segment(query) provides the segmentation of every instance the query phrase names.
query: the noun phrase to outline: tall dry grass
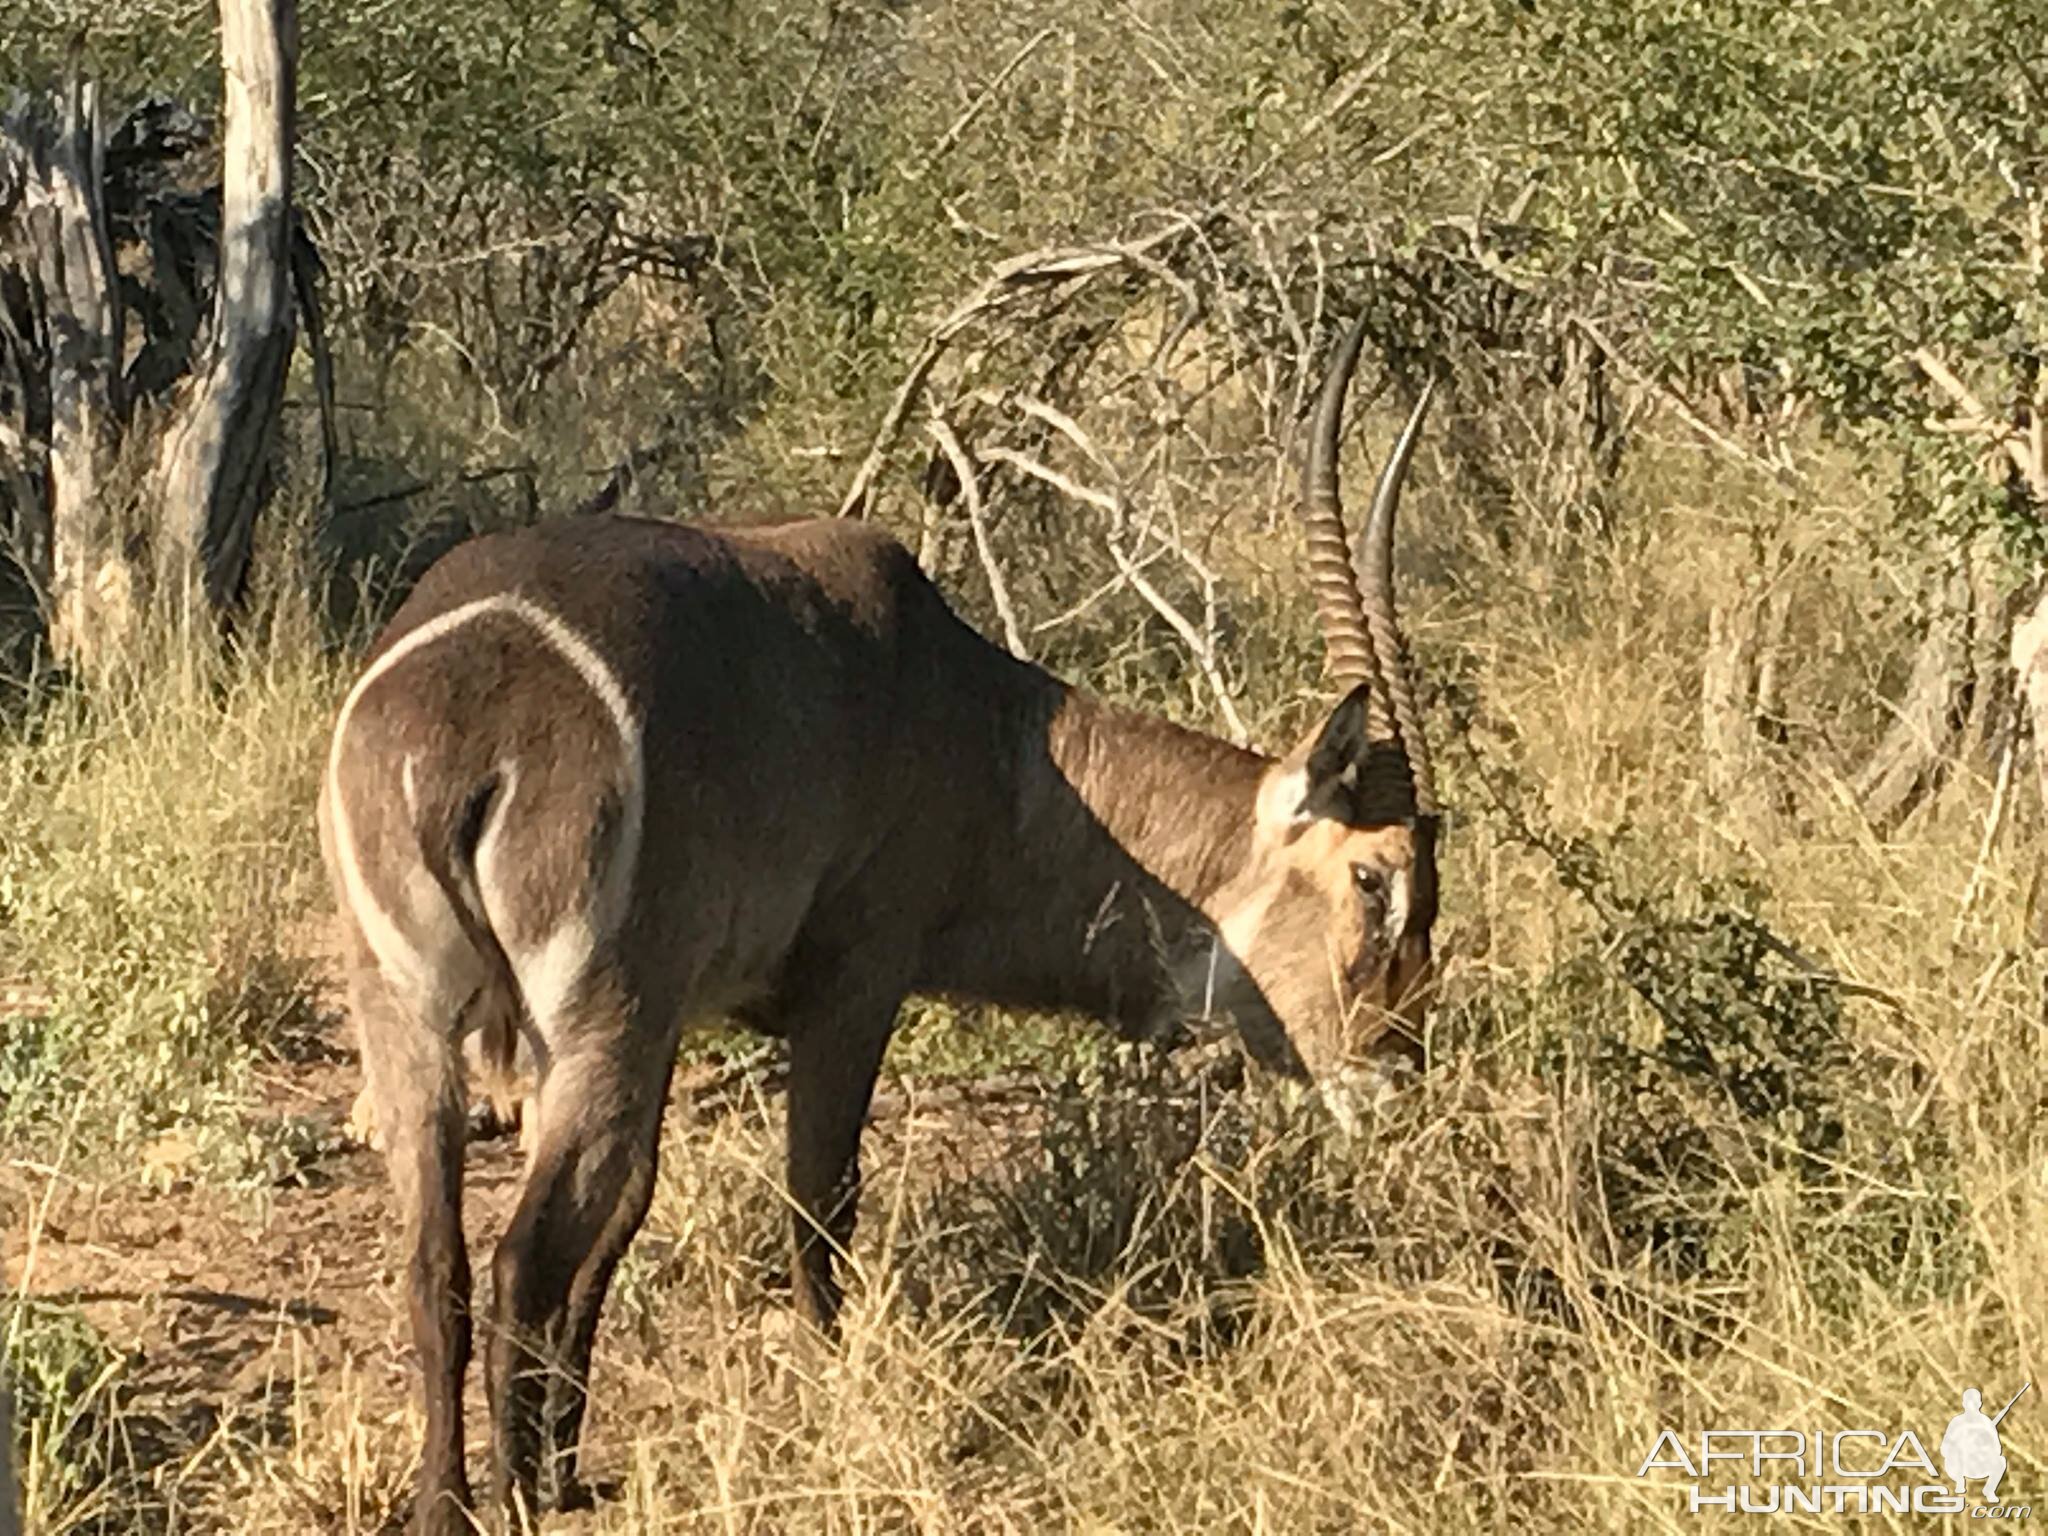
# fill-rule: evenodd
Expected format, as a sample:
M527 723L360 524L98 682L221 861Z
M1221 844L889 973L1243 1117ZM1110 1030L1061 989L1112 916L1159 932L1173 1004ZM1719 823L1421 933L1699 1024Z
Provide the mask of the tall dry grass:
M653 1218L622 1273L602 1349L590 1456L617 1496L561 1530L779 1532L1662 1530L1689 1524L1673 1481L1634 1475L1661 1428L1914 1429L1931 1448L1965 1385L1999 1400L2039 1370L2045 1304L2042 963L2023 938L2041 818L2023 796L1987 843L1992 783L1976 764L1890 838L1868 828L1843 787L1909 643L1893 567L1909 557L1845 477L1795 501L1676 446L1642 456L1611 536L1531 525L1508 544L1460 509L1417 498L1414 631L1433 677L1451 822L1445 856L1447 984L1431 1070L1350 1132L1205 1062L1161 1066L1106 1053L1075 1062L1026 1105L920 1111L920 1077L895 1085L910 1109L877 1129L846 1340L831 1351L789 1330L771 1281L781 1253L774 1104L674 1117ZM296 963L288 917L316 905L305 811L336 668L284 628L239 665L38 706L0 747L0 934L10 966L50 977L76 1038L132 1041L145 1082L157 1040L197 1053L193 1082L224 1103L275 1025L237 979ZM372 1374L284 1363L291 1404L281 1428L231 1424L187 1455L202 1496L140 1516L103 1494L42 1510L40 1529L377 1530L403 1505L418 1416ZM1794 607L1785 664L1788 740L1759 748L1753 794L1714 796L1699 765L1699 682L1710 609L1747 591L1759 538L1781 542ZM1229 569L1250 610L1280 615L1247 711L1275 739L1305 721L1314 693L1304 609L1270 546L1246 536ZM2048 1472L2044 1413L2024 1402L2004 1428L2012 1499L2033 1502ZM107 1055L66 1049L9 1069L40 1096ZM1143 693L1158 669L1110 646L1088 668ZM141 1093L135 1131L180 1121L185 1109ZM38 1122L61 1097L7 1111Z
M174 1129L208 1139L210 1153L240 1158L249 1063L306 1031L312 979L295 919L311 909L321 888L308 813L325 729L343 670L321 645L303 601L267 603L227 654L152 631L89 688L31 677L0 734L0 974L15 990L0 1048L0 1138L57 1157L92 1157Z

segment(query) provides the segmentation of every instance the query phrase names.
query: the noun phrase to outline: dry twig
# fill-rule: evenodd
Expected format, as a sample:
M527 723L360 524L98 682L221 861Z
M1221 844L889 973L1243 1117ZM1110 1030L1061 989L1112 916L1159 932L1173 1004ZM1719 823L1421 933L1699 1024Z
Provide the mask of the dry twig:
M1029 652L1016 616L1007 585L990 540L978 484L978 470L943 416L934 414L927 429L946 456L961 486L962 498L978 554L1003 631L1006 646L1017 658L1029 660Z

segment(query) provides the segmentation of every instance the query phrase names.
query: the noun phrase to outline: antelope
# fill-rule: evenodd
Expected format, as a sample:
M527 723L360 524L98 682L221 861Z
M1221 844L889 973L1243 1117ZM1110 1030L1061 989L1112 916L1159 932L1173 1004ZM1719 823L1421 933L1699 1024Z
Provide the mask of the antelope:
M685 1023L723 1016L786 1041L793 1306L829 1336L843 1296L833 1263L853 1236L862 1124L900 1004L913 993L1091 1014L1134 1036L1226 1020L1258 1063L1295 1079L1342 1080L1420 1038L1436 898L1437 798L1392 583L1394 515L1427 402L1425 391L1384 467L1355 563L1336 481L1340 423L1363 334L1355 327L1335 351L1310 423L1300 502L1330 674L1344 695L1295 751L1276 759L1089 696L992 644L958 618L903 547L867 524L832 519L728 530L605 516L477 538L426 573L381 636L339 711L320 797L321 839L347 930L353 1017L409 1251L408 1295L427 1408L415 1528L438 1535L470 1529L461 1393L472 1346L471 1277L461 1218L468 1040L502 1071L523 1053L535 1076L522 1193L495 1255L485 1366L493 1434L493 1496L508 1513L588 1502L576 1465L593 1341L610 1277L649 1208L671 1067Z

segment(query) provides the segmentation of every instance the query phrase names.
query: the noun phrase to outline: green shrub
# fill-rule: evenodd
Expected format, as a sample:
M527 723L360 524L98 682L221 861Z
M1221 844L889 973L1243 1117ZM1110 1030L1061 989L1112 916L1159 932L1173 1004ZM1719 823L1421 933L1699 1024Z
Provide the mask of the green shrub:
M74 1308L18 1297L0 1312L0 1366L14 1401L15 1456L20 1473L28 1529L51 1533L106 1528L106 1490L132 1469L133 1459L121 1426L123 1377L128 1363Z

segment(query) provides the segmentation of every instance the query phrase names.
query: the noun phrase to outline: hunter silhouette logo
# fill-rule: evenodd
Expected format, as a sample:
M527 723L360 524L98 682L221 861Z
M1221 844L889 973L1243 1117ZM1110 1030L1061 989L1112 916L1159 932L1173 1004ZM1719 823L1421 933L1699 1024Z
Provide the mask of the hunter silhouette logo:
M1660 1432L1635 1474L1641 1479L1660 1469L1677 1470L1695 1480L1686 1490L1687 1513L1714 1511L1748 1514L1837 1514L1902 1513L1967 1515L1971 1519L2021 1520L2031 1517L2031 1505L1998 1502L2009 1466L1998 1428L2032 1386L2027 1381L1996 1414L1986 1416L1977 1388L1962 1393L1962 1411L1950 1419L1939 1443L1940 1471L1913 1430L1706 1430L1686 1438L1670 1428ZM1968 1496L1970 1484L1981 1484L1977 1500Z
M1987 1418L1981 1411L1981 1393L1973 1388L1962 1394L1963 1411L1950 1420L1940 1445L1944 1472L1954 1483L1957 1494L1964 1493L1967 1480L1984 1479L1983 1496L1988 1503L1994 1501L2007 1466L1997 1427L2031 1385L2028 1381L1995 1417Z

